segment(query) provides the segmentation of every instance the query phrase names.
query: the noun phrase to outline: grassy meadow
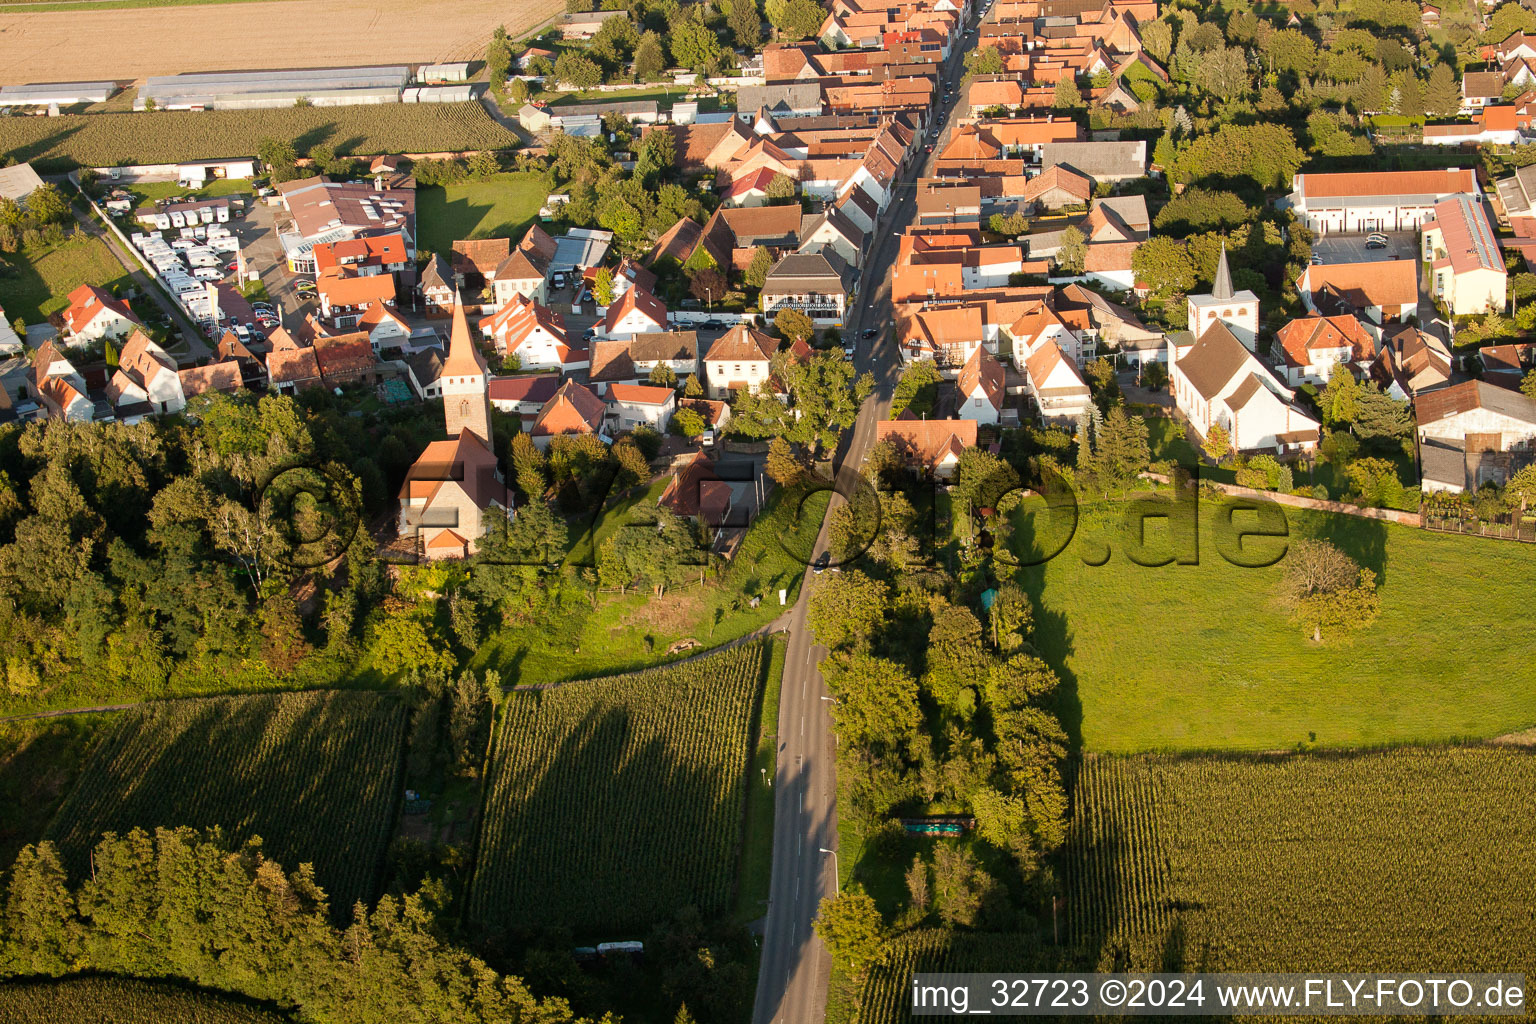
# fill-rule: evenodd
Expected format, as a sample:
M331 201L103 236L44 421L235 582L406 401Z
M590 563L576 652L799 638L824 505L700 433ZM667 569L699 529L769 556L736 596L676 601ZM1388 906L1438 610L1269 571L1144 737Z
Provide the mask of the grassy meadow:
M1075 537L1062 553L1042 566L1020 569L1020 582L1037 602L1036 641L1042 655L1063 678L1063 723L1086 751L1123 753L1158 750L1274 750L1310 743L1328 747L1371 746L1499 736L1536 725L1536 638L1520 626L1529 607L1530 581L1536 573L1536 549L1505 542L1434 534L1357 518L1287 511L1290 535L1324 537L1378 575L1381 612L1378 620L1357 632L1332 634L1315 645L1284 608L1278 592L1284 565L1242 569L1218 554L1218 504L1203 495L1198 564L1143 567L1128 560L1119 504L1085 509ZM1155 519L1147 532L1150 551L1169 551L1167 530ZM1028 545L1033 516L1026 510L1014 538L1015 549Z

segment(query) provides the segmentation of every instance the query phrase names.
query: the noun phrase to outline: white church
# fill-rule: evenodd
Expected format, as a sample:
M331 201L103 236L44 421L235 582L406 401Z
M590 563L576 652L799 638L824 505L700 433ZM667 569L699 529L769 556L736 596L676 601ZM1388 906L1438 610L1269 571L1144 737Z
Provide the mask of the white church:
M1178 407L1204 440L1218 424L1227 431L1234 449L1245 452L1266 451L1280 453L1313 449L1319 441L1320 424L1296 405L1293 392L1255 355L1259 326L1259 299L1251 290L1234 291L1224 246L1211 293L1188 295L1188 331L1170 334L1167 341L1171 392Z

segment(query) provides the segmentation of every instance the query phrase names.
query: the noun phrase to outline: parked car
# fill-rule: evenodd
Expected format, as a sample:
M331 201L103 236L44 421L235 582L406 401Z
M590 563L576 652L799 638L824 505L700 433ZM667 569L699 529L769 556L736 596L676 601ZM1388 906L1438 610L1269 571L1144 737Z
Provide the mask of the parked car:
M1321 254L1314 253L1310 258L1310 264L1314 266L1323 265L1324 260Z
M1386 244L1389 240L1385 234L1380 232L1372 232L1367 235L1367 241L1378 241Z
M818 575L824 571L830 563L830 551L823 551L817 558L813 564L813 572Z
M1388 243L1383 240L1380 241L1372 239L1368 239L1364 246L1368 250L1377 250L1388 248Z

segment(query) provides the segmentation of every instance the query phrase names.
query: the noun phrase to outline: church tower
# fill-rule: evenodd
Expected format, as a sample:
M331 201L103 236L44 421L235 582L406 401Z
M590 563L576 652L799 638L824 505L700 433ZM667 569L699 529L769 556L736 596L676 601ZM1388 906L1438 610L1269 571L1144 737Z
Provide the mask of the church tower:
M1234 291L1224 242L1211 293L1189 294L1188 299L1188 329L1197 342L1217 320L1226 324L1233 334L1251 351L1256 348L1259 325L1259 299L1251 290Z
M463 429L467 429L479 437L487 449L491 449L491 422L488 392L488 365L472 337L460 297L456 292L449 350L440 374L447 432L450 437L457 438Z

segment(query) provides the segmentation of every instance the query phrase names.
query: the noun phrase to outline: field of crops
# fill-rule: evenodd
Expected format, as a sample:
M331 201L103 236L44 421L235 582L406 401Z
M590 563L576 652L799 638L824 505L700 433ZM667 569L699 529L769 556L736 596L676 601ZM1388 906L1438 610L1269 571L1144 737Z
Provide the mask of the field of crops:
M176 985L110 977L80 977L65 980L0 984L0 1019L12 1024L168 1024L282 1024L290 1018L273 1011L259 1008L221 994L187 989Z
M1072 965L1056 961L1054 953L1031 936L1017 933L1004 934L927 929L901 935L889 944L869 970L859 997L857 1024L883 1024L934 1019L927 1017L915 1018L910 1014L912 974L922 972L1019 972L1029 970L1072 970Z
M1079 774L1067 866L1067 921L1073 942L1102 965L1117 957L1146 968L1182 960L1183 969L1282 971L1536 971L1536 871L1536 823L1529 811L1536 788L1536 752L1514 747L1466 747L1242 758L1174 758L1090 759Z
M619 938L691 904L708 916L728 910L737 873L746 775L754 736L753 725L769 657L769 642L755 641L684 665L509 694L501 712L488 778L489 797L471 901L473 917L509 928L567 925L584 933Z
M159 163L255 154L262 139L292 140L301 156L314 145L332 145L339 153L364 155L510 148L517 138L495 122L478 102L459 104L388 104L333 108L301 107L261 110L190 112L177 111L0 118L0 150L20 161L31 161L43 172L75 167Z
M151 703L130 711L95 751L49 829L75 870L83 868L90 848L103 832L177 825L220 826L233 842L260 835L265 852L290 870L310 862L334 909L345 917L355 900L371 900L392 828L404 730L404 709L396 700L370 693L334 691L194 699Z

